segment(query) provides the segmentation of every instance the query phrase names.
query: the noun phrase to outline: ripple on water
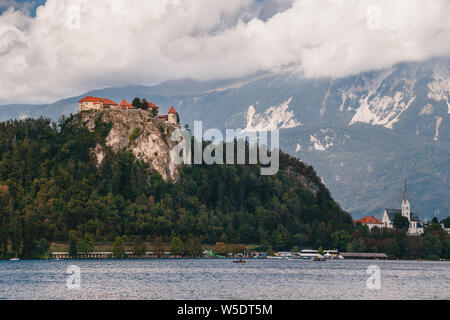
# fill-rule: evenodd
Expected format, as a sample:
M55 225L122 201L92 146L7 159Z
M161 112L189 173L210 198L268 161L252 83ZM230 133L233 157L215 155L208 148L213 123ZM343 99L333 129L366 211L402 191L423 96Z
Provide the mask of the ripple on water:
M249 260L247 264L233 264L231 260L188 259L184 260L141 260L71 260L49 261L0 261L0 299L450 299L450 262L387 261L354 261L350 260L317 262L276 260ZM73 263L81 268L81 290L66 289L67 267ZM377 264L381 270L381 290L368 290L366 283L369 276L366 272L368 265Z

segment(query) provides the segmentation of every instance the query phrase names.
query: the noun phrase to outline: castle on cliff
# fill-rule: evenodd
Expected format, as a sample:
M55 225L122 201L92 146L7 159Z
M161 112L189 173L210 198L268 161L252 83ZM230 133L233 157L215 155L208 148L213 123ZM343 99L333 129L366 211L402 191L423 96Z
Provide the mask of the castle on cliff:
M79 105L78 110L79 113L84 111L91 110L100 110L115 109L132 110L136 110L136 108L125 100L125 99L119 104L109 99L90 96L87 96L79 101ZM172 106L167 115L158 116L159 112L159 106L149 101L147 110L151 111L155 115L169 123L176 125L178 125L179 121L178 113L175 110L173 106Z

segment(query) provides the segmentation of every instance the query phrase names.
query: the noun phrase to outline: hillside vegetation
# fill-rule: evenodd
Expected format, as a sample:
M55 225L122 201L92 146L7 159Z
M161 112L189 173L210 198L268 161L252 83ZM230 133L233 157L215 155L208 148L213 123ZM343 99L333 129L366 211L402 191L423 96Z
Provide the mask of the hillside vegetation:
M371 238L363 227L353 227L351 217L334 202L325 186L321 183L313 168L284 153L280 157L280 171L275 176L261 176L259 165L196 165L179 167L180 176L177 181L165 180L145 162L136 160L135 156L125 148L114 151L104 143L113 125L98 120L93 131L79 124L77 115L64 120L58 125L46 119L0 122L0 256L4 258L18 255L24 258L37 258L47 255L50 241L68 242L72 239L87 239L91 241L113 241L120 237L149 240L160 239L169 243L175 236L185 242L215 243L219 242L253 244L277 250L289 250L294 247L335 248L358 251L373 250L381 252L397 237L400 244L394 242L393 255L413 255L406 251L403 238L394 233L382 232ZM433 243L433 253L444 256L446 238L442 236ZM106 152L100 167L91 150L100 144L105 148ZM420 244L414 255L422 256L426 254ZM367 239L374 240L366 245Z

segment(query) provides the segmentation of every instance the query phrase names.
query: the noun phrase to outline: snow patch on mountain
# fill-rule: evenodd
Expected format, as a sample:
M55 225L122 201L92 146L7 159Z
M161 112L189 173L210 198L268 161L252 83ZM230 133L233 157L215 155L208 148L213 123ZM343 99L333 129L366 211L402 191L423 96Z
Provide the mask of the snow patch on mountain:
M439 128L442 122L443 118L441 117L437 117L436 120L435 135L433 139L434 141L438 141L439 133Z
M398 121L401 114L408 109L411 104L415 99L415 96L407 97L403 92L397 91L393 97L389 96L376 96L370 100L370 95L367 96L360 101L360 105L351 121L348 125L352 125L358 122L368 123L374 125L381 125L392 130L394 124Z
M352 125L358 122L366 123L374 125L381 125L392 130L394 124L399 121L400 115L407 110L414 101L416 97L414 94L414 81L404 79L397 81L389 86L393 89L402 84L402 90L396 91L391 95L382 94L387 84L385 80L396 70L393 68L380 73L377 77L370 79L363 78L364 85L353 88L347 93L342 93L342 98L343 102L340 108L342 111L347 97L354 97L356 92L360 93L359 107L347 109L351 111L357 111L348 125Z
M246 127L243 132L255 131L264 130L269 130L284 129L293 128L303 125L298 121L294 117L294 111L288 111L289 105L292 100L291 96L288 100L277 106L272 106L263 113L261 114L256 113L254 105L250 105L247 112L245 116L247 122Z
M324 141L322 142L320 138L319 138L315 135L310 135L310 141L313 145L313 147L308 148L311 150L313 149L317 151L324 151L330 147L334 145L335 144L331 141L331 137L327 136L326 135L323 139Z
M450 89L450 78L448 74L443 70L435 69L433 73L433 79L434 81L428 84L429 91L427 96L430 99L437 101L437 102L444 101L446 102L448 108L448 112L450 115L450 105L449 101Z

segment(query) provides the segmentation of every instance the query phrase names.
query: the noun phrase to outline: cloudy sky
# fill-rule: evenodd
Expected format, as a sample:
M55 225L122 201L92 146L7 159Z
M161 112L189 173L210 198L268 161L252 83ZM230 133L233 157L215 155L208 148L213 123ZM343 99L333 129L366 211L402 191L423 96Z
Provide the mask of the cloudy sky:
M444 0L199 0L40 0L31 1L0 0L0 104L13 103L45 103L104 87L135 84L149 85L170 79L191 78L203 80L242 76L263 70L279 71L287 68L307 77L343 77L363 71L383 68L402 61L417 61L436 56L448 56L450 52L450 1Z

